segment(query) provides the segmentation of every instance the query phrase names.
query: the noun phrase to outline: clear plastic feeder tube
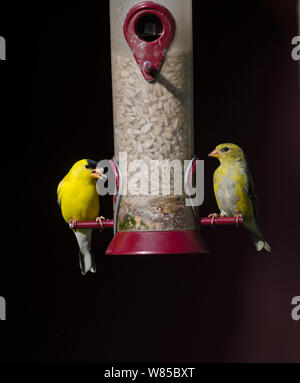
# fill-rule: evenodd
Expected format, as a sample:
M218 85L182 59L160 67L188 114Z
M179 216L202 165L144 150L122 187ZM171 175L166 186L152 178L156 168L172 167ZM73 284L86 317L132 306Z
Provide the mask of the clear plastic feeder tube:
M175 22L175 35L165 55L164 59L152 82L147 81L142 73L141 67L137 63L124 35L123 27L126 16L133 7L142 2L134 0L110 0L111 55L112 71L114 134L115 157L120 164L125 152L127 157L127 171L123 172L126 195L122 195L119 207L117 227L119 231L156 231L179 230L195 230L195 222L191 208L186 205L183 183L184 177L184 160L190 160L194 152L193 137L193 96L192 17L192 0L161 0L157 3L169 11ZM138 18L135 32L143 42L140 47L159 40L164 31L164 26L158 18L150 12L147 16ZM168 160L171 169L170 178L164 176L161 166L156 160ZM147 166L138 169L130 164L134 160L142 160ZM180 192L174 188L174 181L182 179ZM136 182L137 174L142 175L147 182ZM159 190L152 185L159 181ZM166 183L170 184L170 192L165 195L168 188ZM174 161L180 162L181 166L174 166ZM154 196L154 188L157 192Z

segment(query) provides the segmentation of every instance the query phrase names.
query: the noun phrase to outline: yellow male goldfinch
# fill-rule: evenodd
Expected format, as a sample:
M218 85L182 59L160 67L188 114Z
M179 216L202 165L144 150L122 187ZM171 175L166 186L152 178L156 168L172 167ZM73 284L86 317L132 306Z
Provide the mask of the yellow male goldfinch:
M97 168L97 162L89 159L84 159L75 163L67 174L59 184L57 189L58 201L63 217L73 230L75 234L79 247L79 261L82 274L84 275L89 271L96 272L96 265L93 257L91 253L91 239L92 229L74 229L75 221L86 221L95 220L101 223L102 217L98 217L100 208L99 197L96 188L96 183L98 178L103 179L103 169Z
M243 224L251 233L257 251L264 249L271 252L271 248L263 236L258 226L258 216L255 191L253 181L249 171L246 158L242 149L236 145L231 143L225 143L217 146L208 156L215 157L220 161L220 166L215 170L213 180L215 197L219 208L221 216L233 216L237 217L241 215L243 219ZM212 214L212 216L217 216L217 214Z

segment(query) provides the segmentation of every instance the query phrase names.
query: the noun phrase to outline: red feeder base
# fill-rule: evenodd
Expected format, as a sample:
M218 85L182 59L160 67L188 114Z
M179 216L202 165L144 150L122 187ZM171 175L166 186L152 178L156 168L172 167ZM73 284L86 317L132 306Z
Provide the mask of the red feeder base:
M117 232L106 251L106 254L111 255L139 255L172 254L183 254L204 253L208 253L209 249L199 233L193 230L187 231L152 231L146 232Z

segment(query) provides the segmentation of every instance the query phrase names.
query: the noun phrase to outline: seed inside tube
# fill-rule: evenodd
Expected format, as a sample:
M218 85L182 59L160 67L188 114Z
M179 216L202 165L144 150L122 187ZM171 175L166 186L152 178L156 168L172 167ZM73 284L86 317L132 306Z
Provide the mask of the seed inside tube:
M187 59L181 54L177 55L175 49L173 53L169 50L161 70L161 74L172 83L172 88L168 88L158 81L150 83L145 80L134 60L112 52L113 88L113 99L115 150L117 161L119 152L128 152L128 161L143 159L148 166L150 172L152 160L167 160L172 161L177 159L181 161L189 159L190 153L189 143L190 131L190 123L185 98L189 87L183 76L187 71ZM122 196L119 210L118 223L118 230L183 230L194 229L195 225L190 208L184 207L185 195L177 196L173 194L174 177L175 171L170 177L170 182L162 177L162 170L153 176L153 180L159 180L159 196L144 196L145 192L151 193L151 180L149 175L148 184L136 185L136 195L131 195ZM128 172L127 185L135 178L136 171ZM170 184L170 196L162 196L162 189L166 188ZM150 64L143 67L145 71L150 70ZM172 90L176 89L176 95ZM140 172L144 174L144 170Z

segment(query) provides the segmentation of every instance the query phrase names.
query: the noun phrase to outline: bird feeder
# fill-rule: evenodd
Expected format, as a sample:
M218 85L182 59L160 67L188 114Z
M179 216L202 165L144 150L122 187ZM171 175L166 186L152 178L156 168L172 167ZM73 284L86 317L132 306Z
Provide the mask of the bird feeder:
M162 187L165 180L170 186L170 194L164 196L161 189L154 195L150 195L152 178L149 180L149 170L153 168L153 160L178 160L182 163L193 156L193 83L192 60L192 2L179 0L163 0L158 3L132 0L110 0L111 33L111 49L114 123L115 156L118 163L120 153L127 153L128 162L141 159L147 166L145 177L149 181L143 187L135 191L134 195L122 195L118 209L117 232L107 251L108 254L129 253L149 254L198 252L207 251L206 246L196 232L196 224L191 207L185 206L185 194L176 195L174 191L174 178L183 176L174 170L169 180L160 175L156 179ZM136 176L136 169L127 171L127 186L132 185Z
M161 0L157 3L148 1L126 0L110 0L111 54L114 132L114 145L115 155L111 163L116 179L116 191L114 199L114 221L104 221L104 227L114 227L114 236L106 252L108 254L144 254L205 253L209 251L199 232L199 226L213 223L231 224L236 222L234 218L201 219L195 216L195 210L186 204L184 181L181 191L175 188L175 181L188 179L183 162L193 158L187 172L192 172L197 159L193 155L194 151L193 108L193 54L192 31L192 0ZM171 167L170 177L163 177L161 169L156 169L157 161L163 160L182 165ZM145 182L141 182L134 188L138 168L129 166L124 169L124 155L128 165L141 160L146 166L139 169L139 174ZM76 227L99 227L98 223L78 223ZM152 194L155 181L160 187Z

